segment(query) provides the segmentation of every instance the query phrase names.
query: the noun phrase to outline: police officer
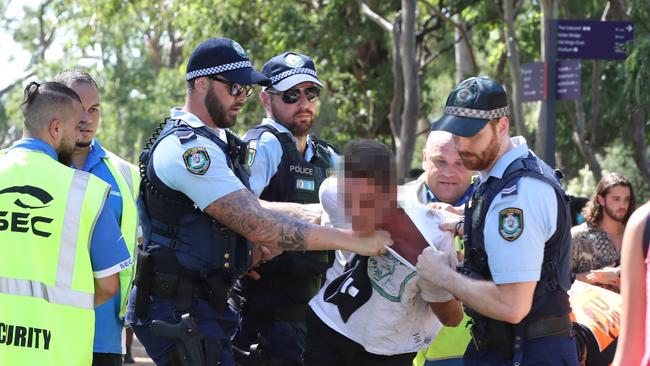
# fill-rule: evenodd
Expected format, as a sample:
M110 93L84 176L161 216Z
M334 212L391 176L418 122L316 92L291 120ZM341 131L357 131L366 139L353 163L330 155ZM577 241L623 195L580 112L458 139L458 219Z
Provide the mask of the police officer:
M464 358L465 365L577 365L576 347L569 315L570 309L567 291L571 285L570 263L570 215L567 199L552 169L531 152L522 137L509 138L508 100L504 88L488 78L473 77L459 83L448 97L443 117L432 125L432 129L451 132L464 165L469 169L479 171L478 187L464 215L464 232L466 239L464 271L468 276L457 273L448 266L448 259L428 249L419 257L417 268L419 274L451 292L465 304L467 313L472 319L472 343L468 346ZM456 225L452 224L445 227L452 231Z
M118 271L131 266L132 262L107 198L111 187L93 175L69 168L75 143L79 136L79 121L88 118L76 93L62 84L54 82L39 83L31 82L25 89L25 97L21 106L25 126L23 137L0 156L0 275L0 365L90 365L92 361L94 312L93 305L97 306L112 298L118 291Z
M319 79L312 59L307 56L293 52L286 52L272 58L263 66L262 73L272 81L259 95L266 112L266 116L260 125L248 131L243 140L248 141L251 154L247 162L251 169L250 187L253 193L264 200L280 202L317 203L320 184L333 170L338 156L331 145L309 133L317 114L320 91L323 86ZM241 330L233 342L241 348L248 349L251 344L258 342L258 334L268 343L269 365L300 365L306 329L305 318L309 300L317 293L328 265L328 252L287 252L256 268L259 278L245 277L239 281L237 293L246 300L241 310L242 321Z
M227 302L231 286L238 277L249 270L255 259L269 259L281 250L317 250L339 248L367 253L381 252L392 242L386 232L377 232L369 237L361 238L348 231L326 229L268 209L273 208L282 212L302 217L314 217L297 204L260 201L249 191L245 159L252 153L227 128L235 124L237 116L254 84L268 85L268 79L253 68L246 52L237 42L223 37L202 42L192 53L187 64L187 97L183 108L172 109L170 118L141 156L141 169L143 174L142 209L141 217L144 237L143 253L138 259L137 286L131 294L126 316L149 354L159 366L192 360L193 364L210 365L230 365L234 363L229 341L238 323L238 318ZM364 241L358 245L353 242L360 239Z
M111 185L111 193L108 199L121 229L131 257L133 257L137 238L138 225L137 202L140 182L138 169L104 148L95 137L101 118L100 96L95 80L85 71L70 69L60 73L55 77L55 81L61 82L76 92L82 101L82 107L89 117L80 123L81 136L76 142L73 154L73 166L96 176ZM122 332L124 324L120 317L120 310L126 303L126 296L132 276L131 268L120 272L120 293L95 310L95 326L93 366L110 366L122 364Z

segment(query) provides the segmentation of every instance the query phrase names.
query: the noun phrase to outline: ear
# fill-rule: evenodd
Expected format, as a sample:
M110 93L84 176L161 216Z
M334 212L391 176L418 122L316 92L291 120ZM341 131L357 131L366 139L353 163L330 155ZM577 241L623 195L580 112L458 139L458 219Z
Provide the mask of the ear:
M505 116L503 116L498 119L497 127L497 131L500 136L507 135L509 132L509 117Z
M199 90L203 92L204 91L209 87L210 83L210 81L208 77L200 77L196 79L195 84L195 89Z
M596 198L597 202L602 206L604 206L605 202L605 198L602 195L598 194L597 193Z
M262 90L259 95L260 100L265 109L270 109L270 103L271 105L270 98L271 98L270 94Z
M426 163L427 165L426 157L426 149L425 147L422 151L422 169L425 170L426 170Z
M58 141L63 132L63 124L61 120L55 118L51 120L48 126L48 132L49 136L52 140L53 141Z

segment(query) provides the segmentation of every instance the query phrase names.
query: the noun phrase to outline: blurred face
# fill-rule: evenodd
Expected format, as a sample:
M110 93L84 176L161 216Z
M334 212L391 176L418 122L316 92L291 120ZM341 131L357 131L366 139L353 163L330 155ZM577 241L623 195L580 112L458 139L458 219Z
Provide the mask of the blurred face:
M472 171L487 171L495 162L500 148L500 144L495 124L491 123L487 123L478 133L470 137L454 136L454 140L458 152L465 167Z
M623 222L624 219L628 211L630 204L630 199L631 193L629 188L625 186L613 186L609 191L605 197L598 195L598 201L604 209L604 214L616 221Z
M294 136L301 137L306 136L311 129L318 112L318 97L310 102L304 94L304 88L318 86L311 82L303 82L292 87L291 89L301 89L300 95L297 102L290 104L284 102L281 95L267 93L269 97L270 111L273 119L287 128Z
M83 82L76 82L71 85L71 87L79 96L81 100L84 113L81 120L80 127L80 137L76 144L77 147L84 148L90 146L99 126L101 117L100 110L100 97L98 91L94 84Z
M382 225L390 214L391 208L396 206L396 200L395 195L391 194L388 187L381 186L374 183L374 179L366 178L343 178L344 185L343 190L344 193L345 215L350 218L353 230L362 235L368 235L372 233Z
M427 185L436 197L443 202L453 204L460 199L470 186L471 180L472 172L465 167L451 139L447 140L438 140L432 141L431 139L427 143L424 153L423 164Z
M204 100L204 104L215 125L220 128L228 128L234 126L238 115L247 97L245 93L241 93L238 97L230 95L230 86L219 81L208 79L209 84L207 90Z
M81 121L84 114L83 107L77 102L74 103L66 115L61 122L60 134L55 149L57 153L59 162L67 166L71 165L73 153L77 142L81 135L80 131Z

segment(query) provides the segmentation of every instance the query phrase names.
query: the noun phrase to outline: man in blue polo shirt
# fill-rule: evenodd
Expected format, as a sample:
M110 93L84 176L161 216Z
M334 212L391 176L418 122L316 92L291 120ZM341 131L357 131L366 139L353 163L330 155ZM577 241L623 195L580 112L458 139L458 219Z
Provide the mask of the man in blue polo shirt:
M114 216L121 225L123 236L132 258L137 235L138 219L136 202L138 194L139 173L136 167L104 149L95 137L101 118L100 97L96 82L87 72L73 69L61 72L56 76L55 80L64 84L76 92L81 99L83 108L87 117L80 124L80 137L77 141L73 154L73 167L91 173L111 185L111 192L108 199ZM120 275L120 292L114 296L105 304L96 309L93 366L113 366L122 364L122 332L125 324L119 315L120 310L126 299L125 294L131 279L132 270L128 269Z

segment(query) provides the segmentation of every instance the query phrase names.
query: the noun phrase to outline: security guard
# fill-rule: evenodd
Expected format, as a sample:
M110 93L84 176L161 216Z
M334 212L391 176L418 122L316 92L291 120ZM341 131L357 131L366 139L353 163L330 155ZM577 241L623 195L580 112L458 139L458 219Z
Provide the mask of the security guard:
M366 253L376 253L393 243L386 232L377 232L369 237L360 238L349 232L326 229L268 209L275 208L295 216L314 218L298 204L260 202L248 189L248 175L244 161L250 152L242 142L227 129L235 124L237 116L254 84L268 84L268 79L253 68L246 52L237 42L223 37L203 41L192 53L188 61L186 76L188 89L185 104L181 109L172 109L170 117L141 155L142 191L141 219L144 237L143 250L138 259L136 286L130 295L126 318L156 364L166 365L189 361L199 365L234 365L230 341L239 320L227 301L232 284L259 259L268 260L283 250L316 250L340 248Z
M286 52L272 58L263 66L262 73L272 81L259 95L266 112L266 116L260 125L248 131L244 138L248 142L251 153L247 162L251 171L250 185L254 194L264 200L279 202L318 203L319 187L326 177L333 172L338 156L333 146L309 133L317 115L320 91L323 86L319 79L312 58L298 53ZM233 343L241 348L248 349L250 345L258 342L258 334L268 343L269 365L300 365L306 329L305 318L309 300L317 294L328 266L328 252L316 252L287 252L255 268L260 278L244 277L238 283L237 294L245 299L241 310L242 326Z
M138 224L137 203L140 179L138 169L111 152L103 148L95 136L101 120L100 96L96 82L89 74L80 70L73 69L62 71L54 79L68 86L78 94L89 117L80 123L81 137L76 143L73 155L73 167L91 173L111 185L111 193L108 199L119 224L130 255L133 259L137 239ZM95 330L93 366L110 366L122 364L122 332L125 325L119 314L123 304L126 311L126 297L132 278L132 271L130 267L120 273L120 293L95 310Z
M465 304L467 313L472 319L472 343L468 346L464 358L464 365L578 365L576 347L569 314L570 309L567 291L571 285L570 260L570 217L568 201L552 169L530 151L522 137L509 138L508 100L504 88L488 78L472 77L458 84L448 97L443 117L432 125L432 129L451 132L464 165L469 169L479 171L478 187L464 215L464 231L466 239L466 255L463 270L466 276L456 272L448 266L448 259L427 249L419 258L417 268L420 275L451 292ZM445 227L452 231L456 225L452 224Z
M404 197L424 204L439 203L461 208L471 197L473 192L472 177L474 172L464 167L452 139L453 135L444 131L430 131L422 155L422 166L424 173L415 180L402 186ZM470 339L469 330L464 326L469 319L466 314L459 327L443 327L426 350L419 351L414 363L415 366L462 366L462 357ZM454 237L457 253L463 253L460 237Z
M73 91L62 84L54 82L38 83L32 82L25 88L25 98L21 107L25 121L24 136L0 156L0 274L0 365L90 365L92 361L92 349L94 316L93 305L98 306L113 297L118 290L118 272L132 264L117 223L106 199L111 188L95 176L68 167L79 131L79 121L87 117L83 111L79 97Z

